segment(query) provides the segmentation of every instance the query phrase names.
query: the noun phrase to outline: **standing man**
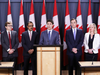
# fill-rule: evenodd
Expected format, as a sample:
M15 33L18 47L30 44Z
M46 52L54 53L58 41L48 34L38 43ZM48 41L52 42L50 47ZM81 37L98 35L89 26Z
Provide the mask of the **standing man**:
M57 31L53 30L53 24L54 24L52 20L47 20L47 30L43 31L41 34L39 45L59 45L59 33Z
M37 40L38 42L37 38L37 34L38 36L37 32L34 32L33 29L33 24L30 20L27 25L28 30L22 33L22 45L24 49L23 53L24 59L24 75L28 75L28 69L30 58L31 58L32 69L33 71L33 75L36 75L36 52L33 46L35 46L33 45L38 43Z
M12 23L10 22L6 22L5 25L6 30L5 31L1 33L1 42L3 50L2 49L3 55L2 53L3 57L3 61L14 61L15 65L14 68L16 68L17 61L18 53L17 49L18 47L19 42L18 41L18 35L16 31L12 31Z
M67 45L68 49L67 47L67 52L69 64L69 75L73 75L73 67L75 67L75 75L77 75L77 72L76 74L77 71L76 72L78 62L80 60L82 53L82 46L84 37L83 34L82 30L81 30L76 27L77 23L77 20L75 19L71 19L71 24L72 28L66 31L66 41Z

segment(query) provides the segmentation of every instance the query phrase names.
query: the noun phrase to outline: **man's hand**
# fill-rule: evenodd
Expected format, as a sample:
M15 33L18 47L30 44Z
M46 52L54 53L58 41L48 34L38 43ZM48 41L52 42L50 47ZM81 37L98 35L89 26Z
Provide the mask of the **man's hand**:
M11 54L15 53L14 52L14 49L10 49L8 53Z
M34 51L34 49L31 49L27 52L30 54L32 54Z
M91 54L93 54L92 49L88 49L88 53Z
M72 50L76 55L77 51L77 48L72 48Z

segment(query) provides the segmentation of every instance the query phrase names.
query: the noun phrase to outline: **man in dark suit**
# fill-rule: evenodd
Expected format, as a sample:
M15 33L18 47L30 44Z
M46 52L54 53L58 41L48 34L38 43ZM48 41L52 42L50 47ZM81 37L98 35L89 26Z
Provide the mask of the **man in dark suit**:
M54 24L52 20L47 20L47 30L43 31L41 34L39 45L59 45L59 33L57 31L53 30L53 24Z
M24 75L28 75L28 69L30 58L31 58L32 69L33 71L33 75L36 75L36 66L35 68L36 64L36 52L33 46L35 46L33 45L38 43L37 37L38 39L37 34L38 36L37 32L34 32L33 29L33 24L30 20L30 22L28 22L27 26L28 30L22 33L22 45L24 49L23 53L24 59Z
M75 19L71 19L71 24L72 28L66 31L66 38L67 48L67 52L69 64L69 75L73 75L73 67L75 67L75 75L77 75L76 70L77 72L76 68L77 70L77 65L79 60L80 60L82 53L82 46L84 37L83 34L82 30L81 30L76 27L77 23L77 20Z
M16 66L18 54L17 48L19 43L18 40L18 36L16 31L12 31L12 23L8 22L6 22L5 25L6 30L5 31L1 33L1 42L3 50L2 48L3 55L2 53L3 57L3 61L14 61L15 65L16 68Z

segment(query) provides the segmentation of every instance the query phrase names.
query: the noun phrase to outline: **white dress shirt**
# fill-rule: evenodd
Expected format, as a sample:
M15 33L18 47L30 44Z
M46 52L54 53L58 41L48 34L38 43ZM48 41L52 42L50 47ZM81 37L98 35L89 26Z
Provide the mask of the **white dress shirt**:
M9 31L5 30L7 31L8 39L9 37L9 33L8 35ZM10 48L9 49L8 47L7 52L9 52ZM11 36L11 30L10 32L10 38Z
M30 36L30 32L31 32L31 40L32 38L32 31L31 31L28 30L29 38Z
M73 34L74 36L74 28L72 28ZM75 28L75 32L77 33L77 28Z

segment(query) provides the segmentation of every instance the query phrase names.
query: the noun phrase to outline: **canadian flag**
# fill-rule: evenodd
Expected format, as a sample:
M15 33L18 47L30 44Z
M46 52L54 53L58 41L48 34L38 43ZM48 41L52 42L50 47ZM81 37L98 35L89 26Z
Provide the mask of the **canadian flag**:
M98 26L97 31L99 35L100 33L100 0L99 1L99 9L98 20ZM100 60L100 46L99 48L98 52L99 50L98 55L98 60Z
M83 29L83 25L82 21L81 8L80 0L78 2L78 3L77 16L76 18L77 22L77 28L84 30ZM82 60L84 60L84 46L82 46Z
M10 0L8 0L8 11L7 18L7 22L11 22L13 24L12 20L11 9ZM13 28L12 29L13 31Z
M92 18L91 7L91 0L89 0L89 6L88 11L87 24L87 33L89 31L89 27L92 22Z
M46 17L45 4L45 0L43 0L43 4L42 11L41 22L41 26L40 35L41 33L41 32L45 31L47 29L46 24Z
M22 63L23 61L23 49L21 41L22 35L22 34L25 30L24 18L23 9L23 0L21 0L20 10L19 23L18 36L19 40L18 53L18 64Z
M65 19L65 23L64 30L64 34L63 47L63 65L65 66L69 63L67 62L68 60L66 53L67 49L66 38L66 30L70 29L70 17L68 4L68 0L66 0L66 6Z
M36 31L35 19L34 10L33 0L31 0L31 5L30 10L29 21L31 21L33 24L33 31Z
M0 60L2 60L2 51L1 40L1 29L0 31Z
M55 0L54 5L53 13L53 17L54 27L53 27L55 31L57 31L59 34L59 40L60 38L59 26L58 19L57 9L56 0ZM58 42L61 43L61 40Z

